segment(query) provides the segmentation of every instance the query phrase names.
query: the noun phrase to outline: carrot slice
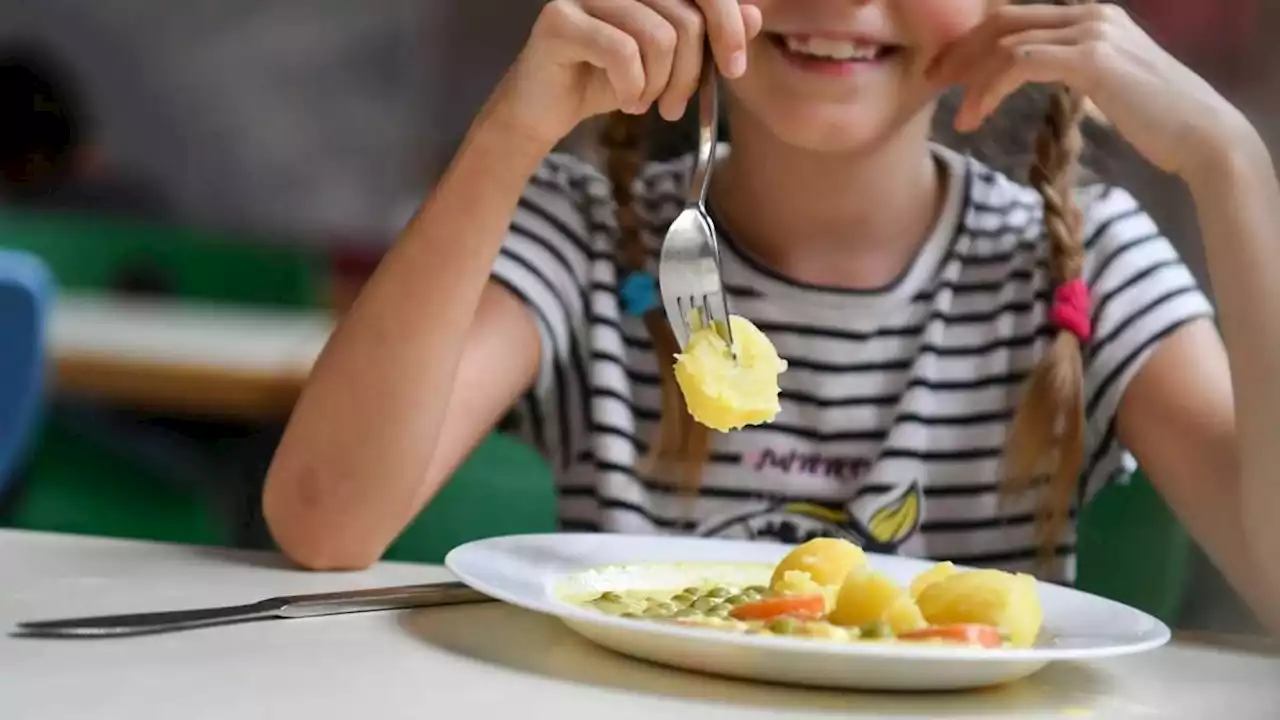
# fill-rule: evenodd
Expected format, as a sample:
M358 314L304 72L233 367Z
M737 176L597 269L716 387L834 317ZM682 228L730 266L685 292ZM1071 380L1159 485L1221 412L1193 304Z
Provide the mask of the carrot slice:
M818 618L825 612L825 599L820 593L809 595L780 595L765 598L740 605L731 611L730 616L739 620L765 620L786 616Z
M921 630L900 634L899 638L905 641L938 639L948 642L952 642L989 648L997 648L1003 646L1003 641L997 629L989 625L973 623L929 627Z

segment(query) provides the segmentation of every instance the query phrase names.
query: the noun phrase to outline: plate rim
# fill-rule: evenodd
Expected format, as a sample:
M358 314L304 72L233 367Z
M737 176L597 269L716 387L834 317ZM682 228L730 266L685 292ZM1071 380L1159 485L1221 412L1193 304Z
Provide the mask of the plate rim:
M849 643L824 642L795 637L717 632L702 628L660 623L637 623L632 620L589 611L545 596L534 602L478 579L458 567L459 559L479 547L525 538L563 540L598 538L603 535L616 539L632 538L638 540L654 537L638 534L570 532L566 533L526 533L497 536L470 541L454 548L446 556L444 566L466 585L502 602L564 621L568 619L628 631L689 640L705 641L719 646L840 656L881 657L898 660L1004 662L1051 662L1121 657L1156 650L1171 641L1173 632L1162 620L1132 606L1071 587L1059 585L1057 589L1083 595L1094 601L1120 606L1152 623L1155 634L1150 638L1129 643L1079 648L1061 648L1047 647L990 649L919 644ZM759 544L710 538L658 536L672 540ZM867 552L868 559L885 558L931 562L927 559ZM981 569L956 563L960 570ZM776 543L780 548L796 547L786 543ZM578 572L608 565L582 567Z

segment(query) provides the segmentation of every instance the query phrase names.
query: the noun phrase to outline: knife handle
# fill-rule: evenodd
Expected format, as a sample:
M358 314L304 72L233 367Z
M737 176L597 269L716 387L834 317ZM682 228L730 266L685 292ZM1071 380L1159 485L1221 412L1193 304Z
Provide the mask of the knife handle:
M428 607L492 601L490 597L472 589L460 582L443 582L426 584L274 598L266 601L280 603L280 607L274 614L279 617L292 618L417 607Z
M371 611L492 601L489 597L458 582L428 584L317 594L277 597L246 605L173 611L104 616L19 623L16 635L28 637L62 637L101 638L161 633L272 618L297 618Z
M281 606L278 600L268 600L247 605L79 618L19 623L17 635L28 637L65 637L98 638L149 634L191 629L274 617Z

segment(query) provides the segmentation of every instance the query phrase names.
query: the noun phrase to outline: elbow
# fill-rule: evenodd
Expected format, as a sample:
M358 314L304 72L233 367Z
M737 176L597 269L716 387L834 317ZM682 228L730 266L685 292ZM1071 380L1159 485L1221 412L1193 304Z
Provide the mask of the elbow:
M306 482L289 482L269 472L262 496L262 513L271 536L278 549L292 562L301 568L312 571L354 571L366 569L378 562L385 548L363 537L351 527L350 519L323 509L322 504L305 492Z
M305 535L277 531L276 526L270 524L273 539L284 556L301 569L318 572L347 572L365 570L374 565L380 559L380 553L365 551L329 541L321 537L309 537Z

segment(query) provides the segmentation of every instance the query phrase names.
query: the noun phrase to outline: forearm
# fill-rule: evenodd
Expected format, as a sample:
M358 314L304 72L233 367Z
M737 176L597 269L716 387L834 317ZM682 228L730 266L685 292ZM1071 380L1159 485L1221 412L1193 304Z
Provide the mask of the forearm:
M264 509L276 540L286 552L309 565L325 567L359 566L373 560L412 517L439 436L465 337L518 199L548 147L513 134L489 113L478 120L449 169L367 284L321 356L290 421L265 483Z
M1236 422L1241 517L1257 581L1251 604L1273 630L1280 631L1280 526L1274 515L1280 508L1280 379L1280 324L1273 316L1280 308L1280 184L1263 142L1251 131L1242 131L1185 177L1194 196L1204 237L1210 273L1218 307L1222 334L1230 360Z

